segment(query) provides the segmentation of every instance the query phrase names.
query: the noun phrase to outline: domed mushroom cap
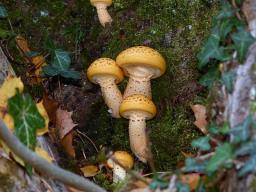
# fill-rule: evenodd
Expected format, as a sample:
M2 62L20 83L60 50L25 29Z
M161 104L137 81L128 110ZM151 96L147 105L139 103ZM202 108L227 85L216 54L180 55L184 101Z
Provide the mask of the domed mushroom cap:
M87 76L90 81L96 84L97 84L97 80L96 82L97 77L108 76L114 76L116 79L116 83L118 83L122 81L124 77L122 70L119 67L114 60L107 58L102 58L95 60L89 67L87 71Z
M154 74L152 78L156 78L162 75L166 70L166 64L165 60L160 53L153 49L145 46L136 46L127 49L123 51L117 56L116 61L119 66L123 68L124 68L125 74L126 76L130 75L126 72L125 68L131 66L137 66L135 65L142 66L146 66L150 68L154 71Z
M146 115L146 119L152 119L156 114L156 107L154 103L147 97L143 95L132 95L124 99L120 106L120 115L124 117L125 118L129 119L130 115L136 113L142 113Z
M117 151L114 153L114 157L122 166L127 168L130 169L132 168L134 164L134 160L133 158L128 152L124 151ZM112 168L113 168L113 163L114 163L113 161L109 161L107 162L109 167Z
M112 4L112 0L90 0L90 2L93 6L94 5L98 3L103 3L107 5L108 6L110 6Z

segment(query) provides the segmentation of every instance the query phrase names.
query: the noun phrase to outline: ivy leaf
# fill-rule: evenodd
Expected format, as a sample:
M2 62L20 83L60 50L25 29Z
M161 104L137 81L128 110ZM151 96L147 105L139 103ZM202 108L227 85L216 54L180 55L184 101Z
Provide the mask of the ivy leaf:
M250 115L243 121L243 122L234 127L229 130L229 133L234 137L233 141L234 143L238 143L242 141L246 141L249 137L249 129L252 123L252 119Z
M66 78L80 79L81 77L79 72L72 70L68 70L66 71L62 71L61 70L60 75Z
M233 155L233 151L232 147L230 143L225 143L217 147L216 151L214 156L212 156L207 165L206 169L208 172L212 172L216 171L219 167L224 165L227 161L232 159Z
M192 158L187 158L185 161L184 173L185 172L192 172L201 173L205 173L205 172L207 161L201 162L197 162L197 160Z
M240 176L244 176L249 173L251 172L255 172L256 170L256 155L253 155L250 159L246 161L244 165L241 169L238 174Z
M188 184L185 184L181 182L177 182L176 184L177 190L179 192L190 192L190 188Z
M201 68L205 66L209 61L211 59L217 58L215 59L217 59L222 57L223 53L223 49L219 46L220 42L220 37L218 33L218 29L216 28L215 28L207 40L204 46L201 50L197 56L199 61L199 68Z
M169 182L166 181L159 178L160 177L155 177L151 183L150 183L149 187L151 190L155 190L160 188L161 189L167 188L169 186Z
M0 5L0 18L4 18L8 17L8 14L6 8L4 6Z
M68 69L71 63L71 59L68 52L65 51L61 49L58 49L54 50L54 52L52 62L51 64L55 67L59 69L59 71L64 71Z
M236 150L235 155L238 156L242 156L250 154L256 154L256 141L255 139L251 141L244 144Z
M15 133L16 135L24 145L33 150L35 149L36 143L36 130L44 127L44 120L43 118L38 111L36 106L31 97L27 94L23 94L17 93L15 96L11 97L8 101L8 111L14 120L15 128Z
M234 43L235 49L237 50L238 58L239 62L243 62L243 61L245 58L249 47L255 40L251 35L250 33L244 30L240 29L237 33L234 33L231 37Z
M210 150L211 147L209 143L209 137L201 137L192 141L192 146L201 150L202 151L206 151Z
M220 20L221 19L229 18L234 16L235 12L234 8L232 6L229 2L225 0L226 1L222 1L221 10L217 16L216 15L216 19Z
M231 32L234 25L233 21L229 18L227 18L219 22L218 28L219 30L219 34L221 38L221 39L225 39L227 35L227 34Z
M60 74L60 71L58 70L59 69L51 65L47 65L43 67L43 73L46 75L51 76L55 76Z
M233 83L235 79L235 75L234 71L227 71L229 72L225 72L222 76L222 81L225 86L228 93L232 93L233 89Z
M213 84L218 78L220 73L217 67L214 66L210 68L207 73L202 76L199 80L199 83L203 86L208 87L206 88L210 88Z

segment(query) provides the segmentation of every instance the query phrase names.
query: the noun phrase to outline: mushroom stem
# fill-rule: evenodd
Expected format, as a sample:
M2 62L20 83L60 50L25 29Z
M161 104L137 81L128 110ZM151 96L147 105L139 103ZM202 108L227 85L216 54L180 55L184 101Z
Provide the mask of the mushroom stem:
M146 126L146 119L143 115L136 113L130 116L129 125L129 131L130 145L131 149L135 155L139 158L139 160L145 163L147 162L147 145Z
M98 3L94 5L96 6L94 7L96 7L99 20L102 26L105 27L106 24L110 24L112 21L112 19L110 15L107 10L107 5L103 3Z
M137 94L145 95L151 99L152 95L151 94L151 85L150 78L143 78L139 77L139 78L132 75L130 75L130 76L127 87L125 90L124 95L123 97L125 98L132 95Z
M110 112L112 116L113 117L120 118L119 111L119 107L122 101L122 95L115 82L115 78L110 76L108 77L98 77L97 79L97 83L100 85L102 94L103 97L105 102L111 111Z
M114 163L113 172L113 182L115 183L119 183L117 182L122 181L124 180L126 176L126 172L125 169L118 165L119 164Z

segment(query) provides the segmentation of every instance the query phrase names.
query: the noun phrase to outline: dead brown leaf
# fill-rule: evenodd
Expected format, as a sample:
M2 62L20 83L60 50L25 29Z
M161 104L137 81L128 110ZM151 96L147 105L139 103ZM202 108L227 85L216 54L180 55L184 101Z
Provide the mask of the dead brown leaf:
M59 105L58 102L51 98L45 93L43 95L43 104L45 108L45 110L46 110L49 117L51 123L52 122L55 126L56 122L56 112L58 108Z
M191 190L195 190L200 180L200 175L196 173L191 173L193 174L185 174L180 176L180 178L183 183L188 184Z
M74 158L75 158L75 151L73 145L73 136L74 132L73 130L69 132L61 141L61 143L65 150L68 155Z
M194 113L196 120L194 123L194 125L198 127L204 134L207 134L207 130L206 128L208 123L206 119L207 119L207 114L206 107L202 105L198 104L194 105L192 105L191 108Z
M74 123L71 117L72 116L72 112L69 112L65 110L58 108L56 112L56 127L58 130L60 139L63 139L77 124Z
M79 169L84 173L82 174L86 177L93 177L97 175L99 171L99 168L97 166L93 165L87 165Z

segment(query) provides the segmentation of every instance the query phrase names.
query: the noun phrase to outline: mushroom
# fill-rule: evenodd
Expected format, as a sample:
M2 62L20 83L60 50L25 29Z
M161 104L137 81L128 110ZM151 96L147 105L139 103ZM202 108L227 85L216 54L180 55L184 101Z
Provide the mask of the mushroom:
M147 150L147 145L146 124L146 120L152 119L156 114L156 107L152 101L146 96L136 94L138 95L132 95L125 98L120 106L120 115L124 117L125 118L129 119L129 131L130 145L131 149L134 153L142 162L146 163L147 159L148 159Z
M119 67L114 60L107 58L100 58L93 62L89 67L87 71L87 76L90 81L96 84L100 84L102 94L106 104L110 108L110 112L114 118L120 118L119 111L119 107L122 101L122 95L116 84L122 81L124 76L122 71Z
M133 158L128 152L124 151L117 151L113 154L113 158L117 161L122 165L122 167L116 163L110 158L109 160L108 158L107 164L109 167L113 169L113 182L116 183L125 179L126 175L126 171L123 167L127 168L125 169L130 169L132 168L134 164L134 160Z
M111 5L112 4L112 0L90 0L90 3L95 7L96 7L99 20L102 26L105 27L106 25L111 23L112 21L112 19L107 10L107 7Z
M148 47L142 46L136 46L127 49L122 52L117 56L116 61L119 66L124 70L125 75L130 77L128 84L123 96L125 98L131 95L136 94L141 94L147 96L151 99L151 88L150 79L156 78L160 76L165 72L166 68L166 64L164 58L160 54L160 53L153 49Z

